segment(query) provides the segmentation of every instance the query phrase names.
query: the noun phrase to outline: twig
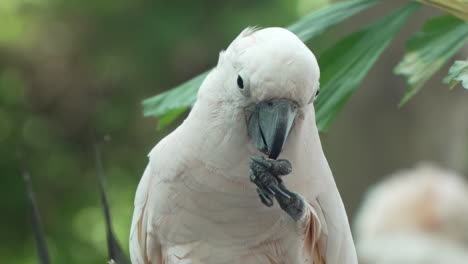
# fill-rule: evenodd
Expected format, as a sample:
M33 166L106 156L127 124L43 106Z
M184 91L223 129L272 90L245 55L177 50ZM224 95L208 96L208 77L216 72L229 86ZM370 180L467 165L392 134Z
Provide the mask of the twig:
M23 165L22 171L23 170L22 174L25 187L29 203L31 215L31 221L33 225L33 228L36 241L39 258L41 264L50 264L50 258L48 252L47 246L44 233L43 233L41 221L35 197L33 192L32 187L30 176ZM20 158L21 160L21 156L19 154Z
M95 158L97 175L99 184L99 190L105 218L106 229L109 259L113 260L117 264L128 264L127 259L116 238L113 231L112 227L110 211L109 203L106 194L105 188L104 171L102 163L101 154L99 149L96 143L93 143L93 146L95 154Z

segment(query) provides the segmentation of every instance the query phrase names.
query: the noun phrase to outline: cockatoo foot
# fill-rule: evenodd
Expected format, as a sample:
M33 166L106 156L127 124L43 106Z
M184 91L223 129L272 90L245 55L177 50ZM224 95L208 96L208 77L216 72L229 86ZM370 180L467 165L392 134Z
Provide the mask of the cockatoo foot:
M286 198L282 196L275 196L281 208L292 217L294 221L298 221L303 215L305 211L305 205L304 200L300 194L293 192L288 191L290 190L285 189L284 191L292 198Z
M290 173L292 169L291 163L287 160L283 159L276 160L264 158L263 156L252 156L251 159L249 175L251 181L257 185L257 192L263 204L269 207L273 206L274 202L272 198L274 196L282 209L292 217L296 222L304 214L305 206L302 198L299 194L289 191L284 184L280 176L284 176Z

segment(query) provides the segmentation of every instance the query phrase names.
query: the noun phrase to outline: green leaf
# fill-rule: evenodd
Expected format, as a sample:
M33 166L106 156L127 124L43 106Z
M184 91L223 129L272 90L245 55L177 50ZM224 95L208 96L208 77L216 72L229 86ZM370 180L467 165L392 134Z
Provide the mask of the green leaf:
M322 33L331 26L335 25L348 18L376 4L377 0L353 0L349 1L342 1L328 7L321 9L306 16L287 28L294 33L304 42L305 42Z
M298 35L301 40L307 41L316 36L328 28L366 9L375 4L379 0L349 0L337 3L317 11L303 18L289 27L291 31ZM173 110L191 106L196 100L196 96L198 89L209 71L208 71L170 90L150 98L143 101L143 110L145 116L162 116L171 111L172 120L176 119L178 115L174 115ZM180 116L184 111L177 111Z
M210 71L207 71L182 84L177 87L158 95L143 101L144 115L149 116L155 115L156 116L160 116L176 109L191 106L195 102L196 98L196 94L199 87Z
M414 3L409 3L403 7L374 22L362 30L354 33L337 43L319 57L319 63L322 69L321 78L321 91L315 103L317 124L320 131L324 130L336 116L359 85L378 58L382 53L405 22L420 4Z
M455 61L455 63L450 67L448 75L444 78L444 83L445 83L449 84L451 89L456 85L461 82L462 86L466 89L468 89L468 60L464 60L466 61Z
M466 0L416 0L418 1L428 5L430 5L452 14L466 21L468 21L468 1Z
M157 130L161 130L168 126L168 125L174 121L189 108L187 107L183 107L176 109L169 112L163 115L159 118L158 123Z
M421 89L425 82L438 70L461 48L468 38L468 24L461 20L450 15L446 15L429 20L424 26L423 31L416 34L407 42L407 52L402 60L395 69L395 73L405 76L409 85L404 97L400 103L400 106L404 104Z

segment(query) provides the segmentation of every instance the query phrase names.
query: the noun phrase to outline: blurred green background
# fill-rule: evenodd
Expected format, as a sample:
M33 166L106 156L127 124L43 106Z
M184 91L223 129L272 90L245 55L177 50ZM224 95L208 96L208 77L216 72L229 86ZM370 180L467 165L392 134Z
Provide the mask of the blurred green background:
M21 151L25 157L24 163L30 171L53 263L105 263L107 256L103 216L99 198L91 143L97 138L102 149L115 231L127 253L128 236L133 208L132 203L137 184L147 162L146 155L157 142L174 128L176 124L161 131L156 130L157 119L142 117L141 100L177 85L215 65L219 51L229 44L241 30L248 26L287 26L302 16L329 3L325 0L241 0L165 1L132 0L0 0L0 209L0 263L38 263L21 172L22 165L17 160L17 152ZM392 71L403 55L405 39L420 28L425 19L440 12L424 6L409 22L372 70L344 110L322 138L323 145L349 213L352 218L367 187L394 170L410 166L423 159L468 174L468 91L461 89L450 90L440 82L448 67L428 82L425 89L401 109L396 107L406 88L403 78L394 76ZM340 37L407 2L402 0L384 2L323 34L308 46L316 53ZM466 46L458 58L467 58L468 52Z

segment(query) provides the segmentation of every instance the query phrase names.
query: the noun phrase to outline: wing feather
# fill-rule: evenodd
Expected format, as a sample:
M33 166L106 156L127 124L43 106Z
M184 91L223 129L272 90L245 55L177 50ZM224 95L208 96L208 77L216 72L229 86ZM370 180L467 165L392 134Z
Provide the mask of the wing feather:
M132 264L163 264L161 248L160 244L149 240L147 231L148 225L148 218L147 205L149 198L148 188L150 187L150 182L152 178L152 170L150 164L149 164L146 169L138 186L135 198L134 206L135 206L132 222L130 236L130 253ZM155 263L154 260L161 260Z
M317 213L321 211L320 207L318 207L315 200L315 202L308 202L310 214L308 214L304 220L306 223L306 231L304 243L303 254L306 259L311 259L313 264L324 264L327 262L325 260L326 252L323 248L323 242L326 235L325 231L322 226L322 222Z

